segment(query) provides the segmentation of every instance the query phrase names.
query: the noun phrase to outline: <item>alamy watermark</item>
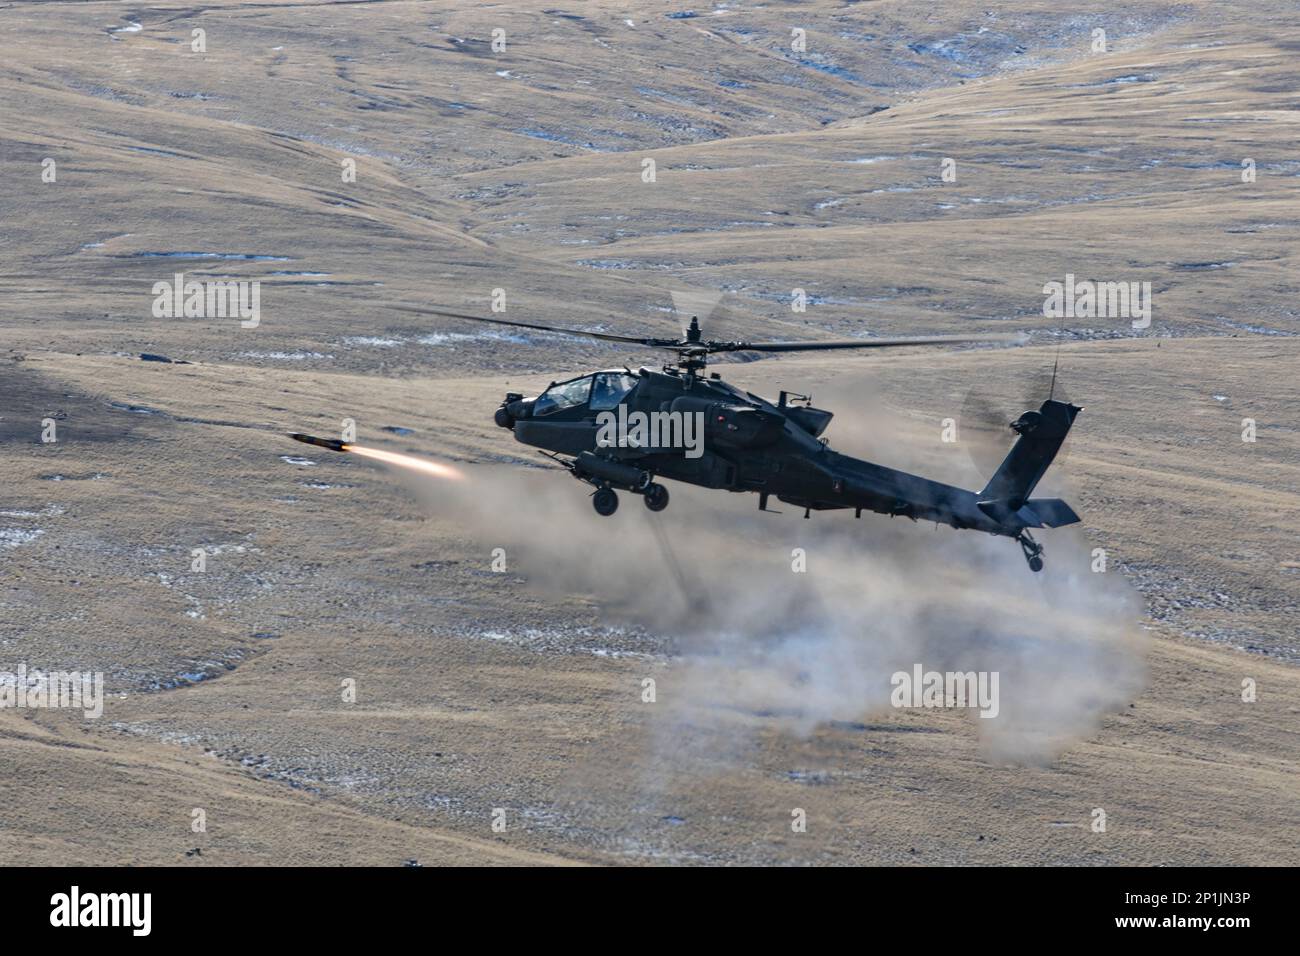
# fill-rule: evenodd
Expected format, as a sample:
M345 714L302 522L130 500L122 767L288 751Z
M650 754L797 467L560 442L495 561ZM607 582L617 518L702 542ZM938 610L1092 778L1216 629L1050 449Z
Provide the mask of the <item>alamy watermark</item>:
M1042 313L1046 318L1131 318L1133 329L1145 329L1151 325L1151 282L1098 282L1091 280L1076 280L1074 274L1066 274L1064 282L1053 280L1046 283L1042 290L1045 297Z
M82 927L129 927L135 937L150 936L152 894L147 892L115 893L81 892L79 886L73 885L68 893L56 893L50 899L51 911L49 919L51 926L71 928Z
M87 719L97 719L103 715L103 673L28 670L26 663L18 665L17 672L0 672L0 708L31 709L81 709Z
M703 455L704 412L651 412L635 411L629 412L626 405L620 404L616 411L601 411L596 416L598 428L596 438L597 447L605 448L609 447L647 449L685 449L685 458L697 459Z
M938 708L949 707L978 709L980 718L995 718L1000 711L999 694L999 672L950 672L924 671L923 665L916 663L911 672L897 671L891 676L891 704L896 708L913 707Z
M249 329L258 327L260 320L260 280L186 280L183 273L175 273L172 284L162 280L153 285L152 293L155 297L152 308L154 318L241 318L240 326Z

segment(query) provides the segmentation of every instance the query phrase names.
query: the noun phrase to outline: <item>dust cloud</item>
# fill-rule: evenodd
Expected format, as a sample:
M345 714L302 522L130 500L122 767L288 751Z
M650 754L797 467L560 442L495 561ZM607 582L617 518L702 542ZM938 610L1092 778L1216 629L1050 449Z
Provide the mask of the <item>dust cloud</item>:
M901 671L998 672L998 716L969 716L988 759L1010 763L1045 763L1096 729L1103 717L1127 704L1143 685L1146 641L1139 624L1142 603L1113 564L1105 573L1094 572L1092 548L1078 529L1044 530L1047 569L1033 575L1013 540L866 513L856 521L851 511L821 512L804 521L801 509L772 501L781 514L760 513L755 497L669 483L672 500L665 512L649 513L638 496L620 492L620 509L609 519L594 514L588 488L559 469L469 465L466 481L423 483L419 492L435 516L457 524L488 548L505 547L512 569L542 592L591 594L609 625L638 627L666 638L672 660L657 682L670 714L662 732L670 740L686 729L729 728L739 713L772 718L791 733L805 735L826 722L890 717L891 675ZM895 412L860 401L850 423L832 425L833 448L973 487L981 483L964 453L940 448ZM1050 472L1037 494L1071 497Z
M488 547L505 547L513 569L542 591L592 594L610 624L635 625L672 638L673 658L660 692L679 703L675 719L694 725L738 711L776 718L793 733L808 734L820 723L889 716L892 674L921 665L927 671L996 671L999 675L999 714L991 719L970 715L989 758L1014 763L1047 761L1095 729L1103 716L1130 701L1143 682L1144 641L1138 623L1140 604L1117 570L1095 574L1088 545L1077 532L1059 531L1046 536L1048 569L1032 575L1013 541L880 516L822 512L805 521L799 510L780 505L783 515L758 513L755 498L674 485L668 510L652 515L634 495L622 494L620 510L608 520L593 513L584 487L560 471L472 466L467 483L440 483L425 492L434 512L461 524ZM807 570L797 572L797 549L802 549Z

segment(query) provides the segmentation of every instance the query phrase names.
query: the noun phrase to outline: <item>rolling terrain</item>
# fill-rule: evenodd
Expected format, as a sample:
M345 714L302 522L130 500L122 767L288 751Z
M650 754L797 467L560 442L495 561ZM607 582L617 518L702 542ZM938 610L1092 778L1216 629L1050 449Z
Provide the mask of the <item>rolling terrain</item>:
M1297 864L1300 746L1300 369L1297 30L1289 4L1145 3L1114 5L837 3L675 5L398 3L4 4L0 17L12 51L0 71L0 448L0 673L34 667L104 672L104 715L0 709L7 784L0 792L0 847L18 864ZM1025 346L716 362L713 370L754 393L810 392L837 416L826 434L834 448L976 488L985 479L967 440L940 441L943 419L964 420L972 392L1015 416L1053 366L1082 416L1044 490L1070 500L1084 523L1045 535L1048 571L1030 576L1014 544L873 516L757 514L755 499L675 487L670 509L652 517L633 500L602 520L580 487L491 423L499 399L593 368L658 363L663 356L399 311L400 302L488 313L496 289L510 318L631 334L671 335L695 303L712 337L766 339L1013 331ZM888 707L888 674L913 662L1003 670L1004 718ZM1042 287L1067 275L1152 284L1151 327L1135 331L1127 318L1045 318ZM260 281L261 322L155 316L153 284L186 278ZM435 481L288 442L285 431L335 436L347 418L364 444L451 462L462 479ZM791 549L807 551L808 573L791 573Z

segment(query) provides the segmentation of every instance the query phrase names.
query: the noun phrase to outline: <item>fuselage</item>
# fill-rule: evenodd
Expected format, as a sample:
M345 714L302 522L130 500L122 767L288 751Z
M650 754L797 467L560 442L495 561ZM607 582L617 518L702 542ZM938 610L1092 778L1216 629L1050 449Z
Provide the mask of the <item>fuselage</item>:
M498 412L497 423L513 429L516 440L562 456L596 455L665 478L709 488L755 493L810 510L849 509L934 521L952 526L1014 536L1037 521L1017 519L1014 513L996 520L979 507L977 493L834 452L821 436L833 414L807 405L776 404L718 379L643 368L635 373L625 369L603 371L554 384L534 400L512 395ZM672 414L692 417L700 432L697 448L678 444L610 443L608 425L613 421L635 419L638 412L646 416Z

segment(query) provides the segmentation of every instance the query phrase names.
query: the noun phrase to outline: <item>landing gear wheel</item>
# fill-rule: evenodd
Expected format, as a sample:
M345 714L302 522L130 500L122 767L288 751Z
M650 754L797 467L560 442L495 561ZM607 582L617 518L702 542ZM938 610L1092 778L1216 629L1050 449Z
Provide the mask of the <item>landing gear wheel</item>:
M1027 531L1023 531L1017 540L1021 546L1026 560L1031 571L1036 573L1042 571L1044 564L1042 557L1043 546L1035 541Z
M665 509L669 502L669 493L666 487L657 483L653 483L648 486L643 495L645 505L651 512L659 512Z
M610 516L618 509L618 498L614 490L606 487L596 491L592 498L594 507L597 513L603 516Z

